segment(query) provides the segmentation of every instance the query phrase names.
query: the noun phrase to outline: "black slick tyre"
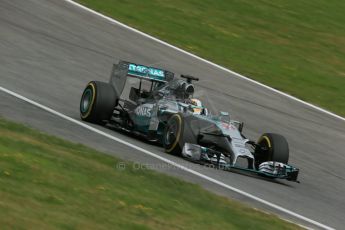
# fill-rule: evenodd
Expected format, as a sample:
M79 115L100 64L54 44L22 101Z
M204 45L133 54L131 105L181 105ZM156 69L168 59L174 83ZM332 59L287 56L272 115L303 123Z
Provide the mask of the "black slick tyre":
M190 143L195 144L197 143L197 139L195 135L193 134L192 129L188 123L186 123L186 120L181 113L176 113L171 116L166 125L163 139L163 143L165 150L166 153L177 155L181 155L182 150L185 143Z
M92 81L88 83L83 92L80 103L80 115L82 120L94 123L101 124L110 119L112 115L114 109L117 103L118 98L117 97L114 89L111 84L103 82L96 81Z
M267 161L271 161L280 162L286 164L288 163L289 157L289 148L287 140L282 135L273 133L264 133L258 140L257 145L258 145L255 151L256 166L257 166L263 162Z

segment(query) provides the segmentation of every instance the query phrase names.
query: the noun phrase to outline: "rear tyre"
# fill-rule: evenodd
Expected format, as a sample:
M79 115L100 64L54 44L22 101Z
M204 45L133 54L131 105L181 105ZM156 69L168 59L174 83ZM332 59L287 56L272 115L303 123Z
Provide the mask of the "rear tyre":
M265 133L259 138L255 152L256 167L259 168L258 167L262 162L269 161L273 161L280 162L286 164L288 163L289 157L289 148L287 140L281 135L273 133Z
M114 109L117 104L118 99L116 95L115 91L111 84L106 83L97 81L90 81L86 87L83 92L80 103L80 113L81 119L90 122L99 124L103 124L103 123L111 118Z
M187 124L185 119L182 114L178 113L177 114L173 114L168 121L165 130L163 139L163 143L165 150L166 153L177 155L181 155L183 147L185 143L189 143L196 144L197 142L197 138L192 131L190 124Z

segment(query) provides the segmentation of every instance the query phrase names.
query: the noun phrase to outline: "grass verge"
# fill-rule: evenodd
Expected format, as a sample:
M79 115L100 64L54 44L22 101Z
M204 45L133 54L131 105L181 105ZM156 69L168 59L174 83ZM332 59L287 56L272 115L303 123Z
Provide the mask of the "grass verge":
M136 169L132 163L124 162L127 168L121 171L116 167L122 161L81 145L71 143L39 132L18 124L10 122L0 118L0 223L1 229L149 229L299 229L294 225L286 222L272 215L265 214L230 200L215 195L202 189L196 185L184 182L176 178L163 175L148 169Z
M330 2L325 0L294 0L290 1L280 0L273 1L269 0L178 0L171 1L165 0L134 0L130 1L110 0L76 0L87 6L168 42L214 62L282 91L335 112L343 116L345 115L345 55L345 13L345 1L334 1Z

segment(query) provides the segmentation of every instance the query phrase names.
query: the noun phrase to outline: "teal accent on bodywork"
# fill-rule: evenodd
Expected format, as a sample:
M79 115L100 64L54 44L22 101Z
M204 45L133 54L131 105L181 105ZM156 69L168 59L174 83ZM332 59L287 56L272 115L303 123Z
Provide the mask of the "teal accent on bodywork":
M159 69L151 67L144 66L142 65L138 65L131 63L128 66L128 74L131 75L139 77L147 78L151 80L164 81L165 81L165 75L164 70Z

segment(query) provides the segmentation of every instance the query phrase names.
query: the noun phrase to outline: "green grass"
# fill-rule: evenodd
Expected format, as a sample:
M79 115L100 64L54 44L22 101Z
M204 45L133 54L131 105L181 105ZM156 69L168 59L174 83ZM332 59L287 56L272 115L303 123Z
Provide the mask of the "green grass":
M272 215L265 214L225 198L214 195L193 184L146 169L137 169L132 163L126 162L126 170L119 170L116 166L122 161L81 145L75 144L44 134L21 125L6 121L0 117L0 223L1 229L169 229L299 229L295 225L285 222Z
M281 0L173 0L77 0L85 5L159 38L214 62L297 97L325 108L344 116L345 112L345 13L345 1L333 0L293 0L289 1Z

